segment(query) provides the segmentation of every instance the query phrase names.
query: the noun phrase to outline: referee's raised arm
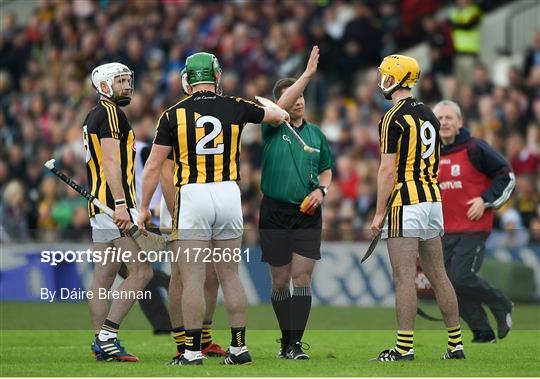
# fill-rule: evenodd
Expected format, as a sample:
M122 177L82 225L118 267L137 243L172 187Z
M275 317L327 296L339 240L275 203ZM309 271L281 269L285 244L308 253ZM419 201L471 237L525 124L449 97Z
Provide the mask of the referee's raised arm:
M277 105L284 109L287 109L294 105L294 104L298 98L303 92L309 82L316 72L319 58L319 50L318 46L313 46L305 71L302 74L279 98L276 97L276 93L274 93L275 100L277 101Z

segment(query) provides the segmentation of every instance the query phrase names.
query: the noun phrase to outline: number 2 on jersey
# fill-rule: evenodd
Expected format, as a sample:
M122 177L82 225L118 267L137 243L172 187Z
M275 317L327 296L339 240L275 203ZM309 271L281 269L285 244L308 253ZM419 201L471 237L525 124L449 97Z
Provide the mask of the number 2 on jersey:
M196 154L201 155L224 154L224 144L222 143L218 144L214 147L204 147L209 143L219 136L222 131L222 125L219 119L215 117L206 115L208 116L202 116L197 119L196 124L196 128L204 128L205 123L210 123L213 128L211 132L203 137L197 142L196 147Z
M420 130L421 140L423 144L427 146L426 151L422 154L422 158L425 159L429 157L433 154L435 148L436 142L436 132L434 127L429 121L425 121L421 126ZM429 136L426 136L426 130L429 131Z

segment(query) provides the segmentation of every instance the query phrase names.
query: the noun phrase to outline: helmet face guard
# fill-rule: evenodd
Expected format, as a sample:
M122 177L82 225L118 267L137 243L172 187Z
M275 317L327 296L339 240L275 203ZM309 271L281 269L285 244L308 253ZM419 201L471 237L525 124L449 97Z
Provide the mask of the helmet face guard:
M380 69L378 72L378 78L377 82L379 87L383 93L384 97L388 100L390 100L392 95L397 89L402 88L411 88L407 86L403 86L403 83L407 80L410 75L408 72L403 79L398 83L395 78L390 74L385 74L380 72ZM388 84L389 82L393 82L393 84Z
M109 63L96 67L92 72L92 82L96 90L99 94L108 98L120 106L125 106L129 104L134 91L134 72L124 65L119 63ZM113 89L115 78L128 75L127 85L123 79L120 83L121 87L117 94ZM104 92L101 88L101 84L103 82L107 85L109 92ZM124 94L125 90L128 90L128 95Z

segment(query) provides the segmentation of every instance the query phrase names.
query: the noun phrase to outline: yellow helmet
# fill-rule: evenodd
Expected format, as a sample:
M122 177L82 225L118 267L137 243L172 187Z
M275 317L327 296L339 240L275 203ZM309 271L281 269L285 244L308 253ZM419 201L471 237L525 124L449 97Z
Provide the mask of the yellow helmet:
M378 84L386 97L389 97L397 88L402 87L412 88L415 85L419 78L420 72L419 64L414 58L407 56L394 54L385 57L378 68L379 74L379 82ZM393 78L393 82L390 86L386 87L385 84L391 76Z

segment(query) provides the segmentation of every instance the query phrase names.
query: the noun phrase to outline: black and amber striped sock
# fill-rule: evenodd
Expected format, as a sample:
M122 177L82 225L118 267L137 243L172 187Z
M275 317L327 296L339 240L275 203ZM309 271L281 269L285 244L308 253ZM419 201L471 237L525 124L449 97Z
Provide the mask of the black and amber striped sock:
M448 349L453 350L459 345L463 345L460 326L458 325L456 326L447 328L448 336Z
M201 349L203 350L209 346L212 342L212 321L204 321L203 323L202 332L201 345Z
M186 329L185 332L185 345L186 351L188 350L194 352L200 352L201 350L201 341L202 329Z
M245 346L246 327L241 327L237 328L231 328L231 342L230 346L233 347L240 347Z
M101 328L98 338L101 341L106 341L113 338L116 338L120 327L120 324L115 323L111 321L108 319L106 319Z
M183 354L185 350L185 345L186 335L185 330L183 326L179 326L181 327L173 328L172 333L174 341L175 342L178 353Z
M397 340L395 350L400 354L406 354L409 350L413 348L413 339L414 331L408 331L398 330L397 335Z

